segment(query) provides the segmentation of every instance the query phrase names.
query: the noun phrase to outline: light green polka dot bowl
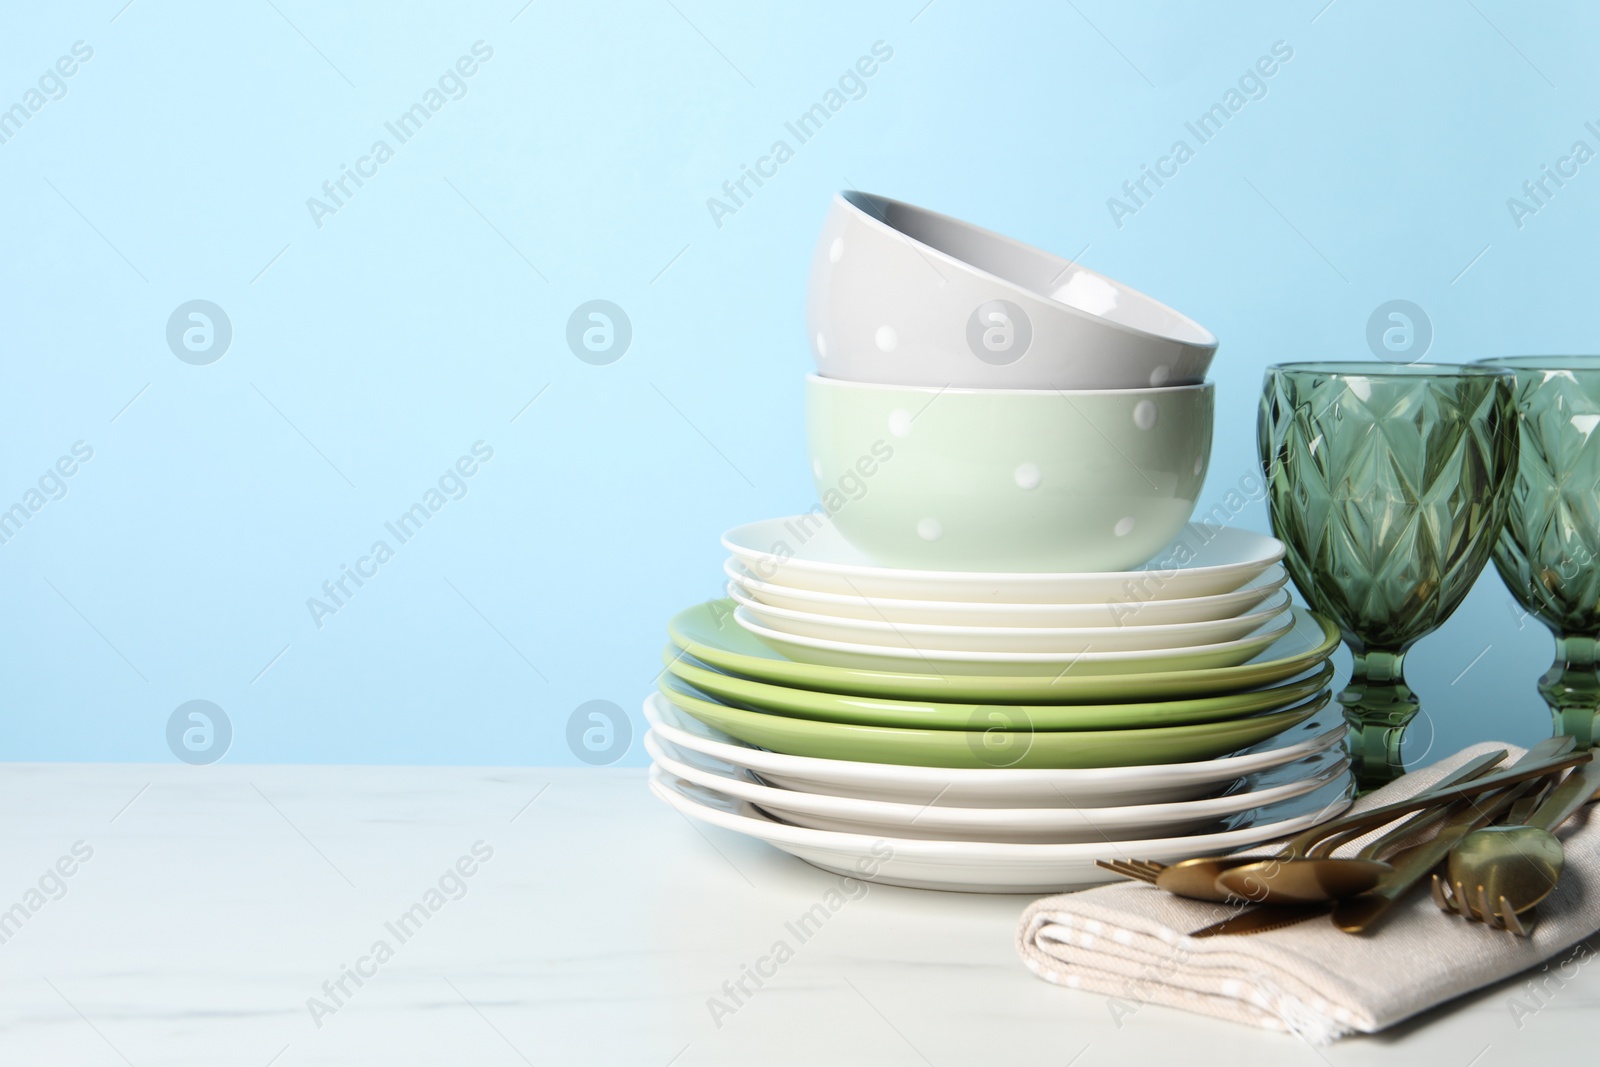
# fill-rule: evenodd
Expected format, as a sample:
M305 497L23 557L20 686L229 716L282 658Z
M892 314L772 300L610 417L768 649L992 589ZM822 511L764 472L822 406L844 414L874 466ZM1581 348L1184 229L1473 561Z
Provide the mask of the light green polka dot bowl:
M1157 555L1182 529L1194 510L1211 455L1214 395L1212 384L1125 390L1022 390L938 388L865 384L811 375L807 382L807 438L821 507L849 541L884 565L910 568L987 571L1118 571L1138 566Z

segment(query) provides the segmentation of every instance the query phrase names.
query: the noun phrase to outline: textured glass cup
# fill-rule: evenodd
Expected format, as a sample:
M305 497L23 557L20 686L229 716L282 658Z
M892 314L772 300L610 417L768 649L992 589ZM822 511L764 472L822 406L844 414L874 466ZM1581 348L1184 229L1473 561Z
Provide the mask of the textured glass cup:
M1600 416L1600 356L1523 356L1483 360L1482 364L1508 369L1515 375L1515 401L1520 422L1520 463L1511 488L1508 518L1494 550L1495 566L1515 599L1555 634L1556 661L1537 685L1554 716L1555 733L1573 735L1585 746L1596 742L1596 713L1600 698L1600 520Z
M1267 482L1272 529L1287 546L1286 568L1312 609L1335 620L1354 656L1351 680L1339 697L1349 724L1357 781L1367 789L1401 773L1400 742L1406 725L1421 707L1403 675L1405 653L1453 613L1487 562L1506 515L1518 451L1512 372L1478 365L1391 365L1367 362L1284 364L1267 369L1259 414L1258 446Z

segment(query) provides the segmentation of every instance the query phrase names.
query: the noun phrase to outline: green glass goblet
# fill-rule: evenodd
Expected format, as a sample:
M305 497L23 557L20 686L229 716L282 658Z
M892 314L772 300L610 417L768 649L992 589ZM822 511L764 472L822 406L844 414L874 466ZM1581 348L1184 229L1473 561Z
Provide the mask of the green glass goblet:
M1520 463L1512 484L1508 517L1494 550L1495 565L1514 598L1553 632L1556 646L1555 662L1539 681L1538 690L1552 711L1555 733L1574 735L1583 746L1595 744L1600 703L1600 538L1600 432L1600 356L1523 356L1483 360L1482 364L1507 369L1515 375L1514 393L1520 425Z
M1517 424L1511 371L1478 365L1396 365L1368 362L1283 364L1267 369L1258 423L1258 447L1267 483L1272 529L1287 546L1286 567L1308 605L1334 620L1354 655L1352 677L1339 698L1351 730L1351 754L1359 787L1368 790L1401 774L1400 740L1421 704L1404 679L1404 654L1452 615L1484 567L1504 521L1517 455Z

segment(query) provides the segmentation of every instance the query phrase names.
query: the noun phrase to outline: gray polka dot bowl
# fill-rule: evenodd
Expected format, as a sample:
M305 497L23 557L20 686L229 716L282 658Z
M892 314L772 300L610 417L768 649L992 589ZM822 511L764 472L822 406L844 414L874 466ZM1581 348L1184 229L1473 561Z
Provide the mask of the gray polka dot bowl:
M1119 572L1150 560L1182 530L1194 510L1209 462L1213 420L1212 384L1121 390L1022 390L915 387L846 382L811 374L807 380L807 436L820 507L848 541L883 565L938 570Z
M884 384L1033 389L1125 389L1202 383L1218 342L1206 328L1148 296L1069 261L964 222L883 197L848 190L834 197L813 257L807 297L808 334L819 374L837 379Z

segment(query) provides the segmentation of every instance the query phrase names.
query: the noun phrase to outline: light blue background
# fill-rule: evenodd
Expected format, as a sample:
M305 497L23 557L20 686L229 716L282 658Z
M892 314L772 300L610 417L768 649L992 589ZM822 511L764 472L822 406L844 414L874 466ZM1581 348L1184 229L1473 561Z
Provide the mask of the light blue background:
M636 735L671 613L720 589L718 533L735 523L802 510L813 500L801 432L804 272L829 195L847 185L911 200L1082 260L1185 311L1218 334L1218 442L1202 511L1254 467L1254 410L1262 367L1288 358L1365 358L1368 314L1392 297L1415 300L1431 315L1437 360L1527 351L1595 351L1600 162L1590 164L1519 230L1505 202L1600 119L1593 52L1600 16L1582 4L1543 5L1535 16L1510 0L1216 4L894 2L772 5L713 2L400 4L103 2L9 11L0 41L0 108L14 104L76 40L93 46L92 59L0 149L4 390L0 392L0 507L9 506L80 439L95 455L0 551L1 756L7 759L168 760L167 716L187 699L215 700L234 722L230 761L573 763L564 732L572 708L599 697L629 709ZM1453 621L1414 653L1413 680L1431 711L1410 749L1543 736L1549 721L1532 687L1552 648L1534 621L1520 622L1492 571ZM480 439L495 458L335 616L316 628L305 603ZM1117 228L1105 204L1279 40L1295 55L1147 206ZM705 203L881 39L894 58L736 214L715 225ZM479 39L494 57L319 230L305 205ZM609 367L580 363L563 341L571 310L593 297L616 301L633 321L632 348ZM208 367L181 363L164 342L172 309L199 297L225 308L235 336L224 358ZM1264 504L1242 518L1264 530Z

